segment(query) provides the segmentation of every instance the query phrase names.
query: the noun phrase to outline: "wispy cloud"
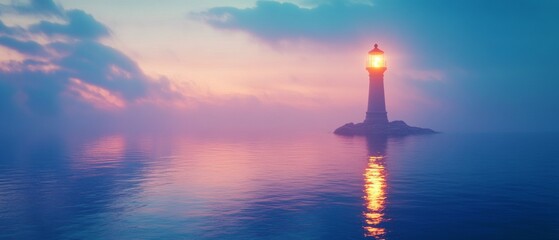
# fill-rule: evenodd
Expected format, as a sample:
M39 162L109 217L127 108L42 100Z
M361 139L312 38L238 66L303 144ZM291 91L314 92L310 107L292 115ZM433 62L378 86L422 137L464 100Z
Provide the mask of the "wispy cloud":
M0 45L14 50L20 53L25 55L36 56L44 56L46 53L42 45L34 41L32 41L20 40L16 38L3 36L0 36Z
M378 31L382 25L376 24L381 14L369 1L311 1L312 7L303 7L293 3L274 1L257 1L255 6L250 8L216 7L195 15L205 22L218 29L244 31L258 38L270 43L275 43L279 41L310 40L326 42L353 41L358 38L372 34L374 30Z
M16 12L20 14L28 14L48 16L64 16L64 10L61 6L56 4L53 0L14 0L11 5L7 5L3 6L3 10L10 12Z
M107 27L94 19L92 15L88 14L81 10L70 10L65 12L66 23L63 24L46 21L42 21L39 23L33 25L28 29L34 33L41 33L50 36L62 36L83 39L97 39L103 37L109 36L109 31Z

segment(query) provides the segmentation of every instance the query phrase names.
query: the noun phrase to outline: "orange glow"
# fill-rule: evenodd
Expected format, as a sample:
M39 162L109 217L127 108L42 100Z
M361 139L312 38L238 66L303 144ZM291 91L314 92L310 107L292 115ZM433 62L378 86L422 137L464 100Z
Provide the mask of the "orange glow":
M384 219L384 215L383 211L385 207L386 193L386 173L385 168L382 163L384 156L370 156L368 165L364 175L365 177L365 196L367 212L364 213L366 225L364 227L366 236L373 237L377 239L384 239L385 229L378 226Z

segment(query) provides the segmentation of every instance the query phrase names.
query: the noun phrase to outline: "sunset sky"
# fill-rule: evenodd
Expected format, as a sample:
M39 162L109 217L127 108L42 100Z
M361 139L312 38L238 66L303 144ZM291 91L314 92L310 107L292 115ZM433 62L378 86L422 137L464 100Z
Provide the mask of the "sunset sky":
M48 128L53 129L85 128L178 129L202 131L294 130L311 129L330 131L347 122L359 122L364 119L367 94L367 73L364 68L365 56L375 42L386 54L388 70L384 76L389 120L405 120L408 124L453 132L512 131L559 131L559 72L557 68L559 52L559 2L553 0L519 1L369 0L340 1L336 0L264 1L244 0L170 0L158 1L136 0L65 0L52 2L48 0L0 0L0 114L3 130Z

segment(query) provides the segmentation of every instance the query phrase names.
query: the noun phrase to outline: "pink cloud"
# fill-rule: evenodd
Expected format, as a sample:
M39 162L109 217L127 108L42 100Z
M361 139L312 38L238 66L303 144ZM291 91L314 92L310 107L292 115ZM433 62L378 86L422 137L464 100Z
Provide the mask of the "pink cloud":
M104 110L117 110L126 107L126 102L121 98L117 95L104 88L89 84L79 79L75 78L70 78L70 85L68 88L68 92L73 95L78 96L82 100L90 104L96 108Z

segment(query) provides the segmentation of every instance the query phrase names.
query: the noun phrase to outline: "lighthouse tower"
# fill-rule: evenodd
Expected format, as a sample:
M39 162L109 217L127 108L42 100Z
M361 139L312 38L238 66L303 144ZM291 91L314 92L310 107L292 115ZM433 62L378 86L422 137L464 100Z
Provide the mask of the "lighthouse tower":
M383 51L378 48L378 44L375 44L373 49L368 53L366 68L369 74L369 88L368 105L366 115L364 122L356 124L352 122L346 124L334 130L334 134L351 136L355 135L376 136L400 136L420 134L432 134L436 132L431 129L408 126L405 122L400 120L388 122L385 100L384 85L384 73L387 69Z
M366 69L369 74L369 89L368 106L365 119L364 124L382 128L388 125L387 113L385 104L384 83L384 73L387 69L383 51L378 48L378 44L375 44L373 48L368 54Z

